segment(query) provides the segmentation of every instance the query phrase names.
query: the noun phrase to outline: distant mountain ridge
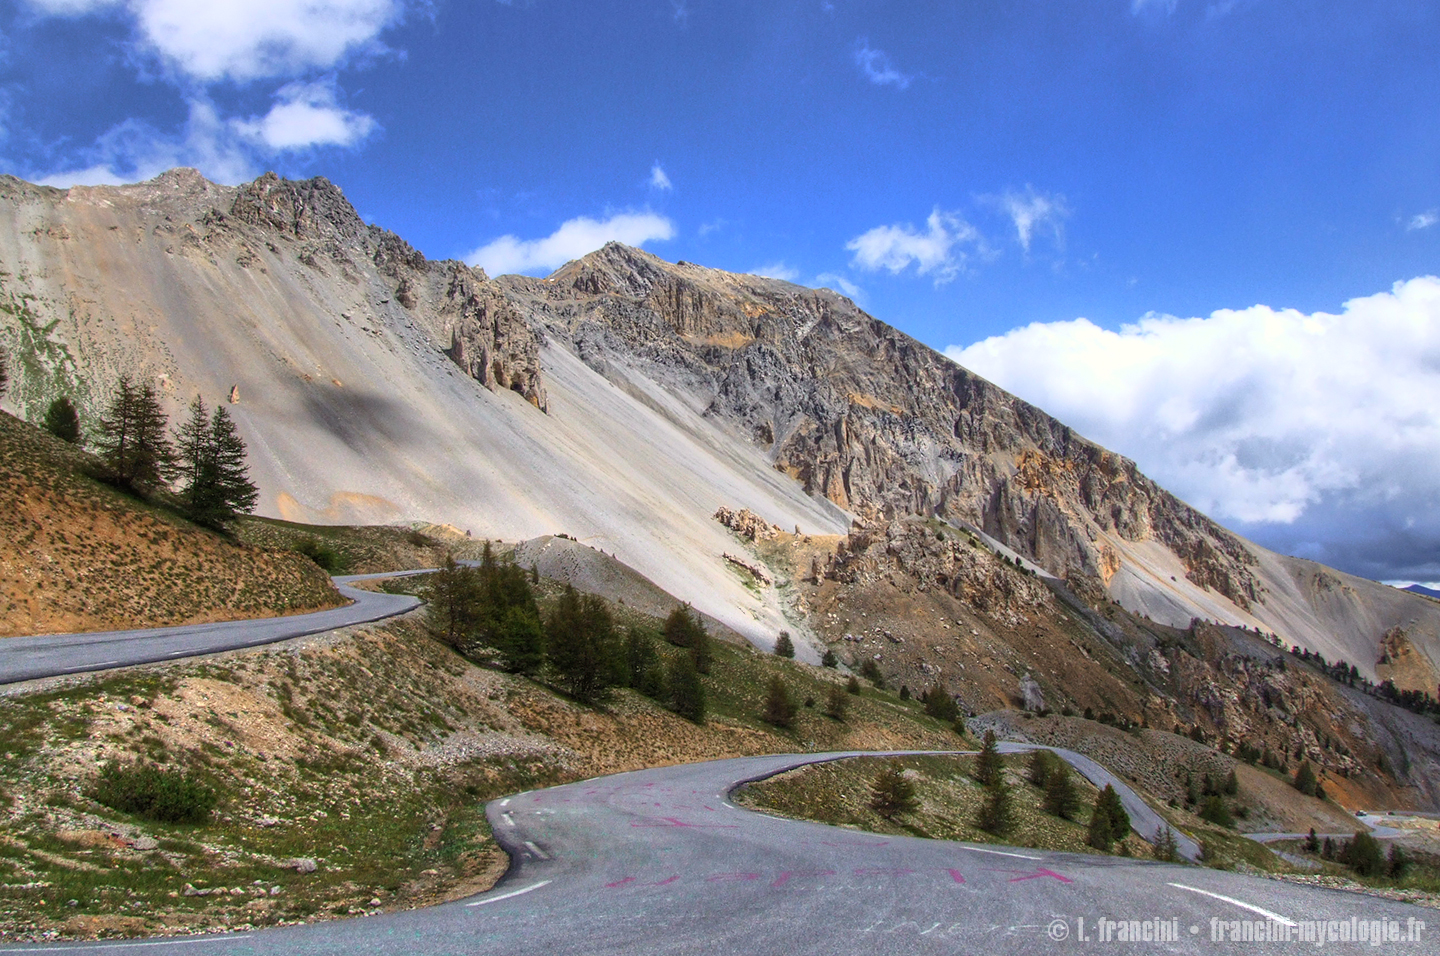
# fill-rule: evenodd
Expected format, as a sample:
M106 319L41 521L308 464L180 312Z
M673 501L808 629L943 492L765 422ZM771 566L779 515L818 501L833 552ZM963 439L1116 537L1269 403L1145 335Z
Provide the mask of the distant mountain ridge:
M120 369L141 366L178 403L197 390L213 397L235 390L268 513L312 520L437 520L512 539L565 530L594 543L758 642L804 622L773 593L756 594L725 569L726 533L709 518L718 506L746 507L777 524L823 535L919 513L974 527L1062 579L1093 604L1111 598L1137 613L1184 627L1193 617L1243 625L1354 664L1369 677L1397 632L1417 651L1416 679L1434 688L1440 662L1440 606L1246 541L1161 489L1134 465L828 291L677 263L614 243L543 278L488 276L459 262L431 262L399 237L362 221L337 187L322 178L297 183L269 175L232 190L177 169L138 186L54 190L0 177L0 290L8 304L0 334L20 358L14 402L33 418L57 390L74 391L91 417Z

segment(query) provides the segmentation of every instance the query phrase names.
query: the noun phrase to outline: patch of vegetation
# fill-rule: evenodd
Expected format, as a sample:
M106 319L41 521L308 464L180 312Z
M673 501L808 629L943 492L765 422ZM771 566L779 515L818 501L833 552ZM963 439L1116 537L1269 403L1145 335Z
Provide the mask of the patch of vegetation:
M217 792L184 770L163 768L142 762L122 763L117 761L105 765L87 796L106 806L156 822L198 824L207 821L218 801Z

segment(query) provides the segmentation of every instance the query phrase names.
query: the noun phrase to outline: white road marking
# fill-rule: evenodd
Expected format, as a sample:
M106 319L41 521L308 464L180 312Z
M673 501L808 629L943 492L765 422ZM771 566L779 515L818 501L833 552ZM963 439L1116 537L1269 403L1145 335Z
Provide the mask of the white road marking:
M526 841L525 846L533 852L538 857L543 860L548 860L549 856L534 843L530 841Z
M120 661L115 661L101 662L97 664L88 664L65 669L65 673L75 672L97 668L101 668L119 665Z
M217 942L217 937L210 936L190 939L155 941L146 940L133 942L95 943L79 946L46 946L46 950L51 952L66 951L89 951L146 946L159 946L180 945ZM25 948L0 948L0 953L25 952L35 952L33 947ZM242 933L222 937L226 941L247 937L251 934Z
M965 847L972 851L1035 861L1039 861L1043 859L1042 857L993 850L983 849L975 847Z
M510 802L510 798L506 798L500 802L500 806L501 808L508 806Z
M518 896L540 888L553 881L545 880L527 887L487 899L465 904L468 907L478 906L500 901Z
M506 812L507 813L502 813L502 818L505 822L507 826L514 827L514 822L511 817L510 813Z
M1292 927L1297 925L1294 921L1255 905L1230 897L1209 891L1182 884L1170 882L1167 885L1192 892L1219 900L1253 912L1270 920Z

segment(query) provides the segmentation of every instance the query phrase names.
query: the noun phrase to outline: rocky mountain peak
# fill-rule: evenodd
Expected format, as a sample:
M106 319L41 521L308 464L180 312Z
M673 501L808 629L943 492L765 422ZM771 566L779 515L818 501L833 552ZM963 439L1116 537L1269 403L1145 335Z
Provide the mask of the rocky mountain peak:
M368 228L338 187L323 176L301 181L282 179L273 172L268 172L257 179L238 188L230 211L232 216L251 225L274 230L297 239L358 243L368 236Z

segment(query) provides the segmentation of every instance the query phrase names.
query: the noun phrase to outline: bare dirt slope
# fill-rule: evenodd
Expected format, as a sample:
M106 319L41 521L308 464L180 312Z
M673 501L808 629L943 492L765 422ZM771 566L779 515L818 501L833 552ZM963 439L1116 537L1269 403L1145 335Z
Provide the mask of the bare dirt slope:
M314 563L297 553L252 547L185 523L166 511L117 492L87 476L94 463L86 454L0 411L0 636L155 626L280 615L336 606L343 602L325 574Z

